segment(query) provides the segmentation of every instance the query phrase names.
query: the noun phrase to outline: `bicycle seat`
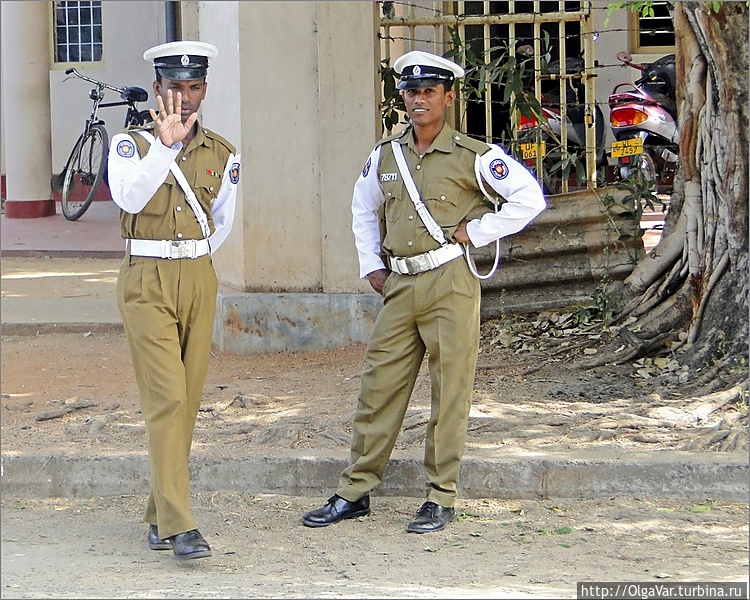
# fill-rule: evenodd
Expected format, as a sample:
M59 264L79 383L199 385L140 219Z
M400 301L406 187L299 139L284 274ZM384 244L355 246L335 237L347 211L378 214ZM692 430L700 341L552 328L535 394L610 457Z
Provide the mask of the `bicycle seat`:
M121 98L127 102L144 102L148 100L148 92L142 88L138 87L126 87L121 94Z

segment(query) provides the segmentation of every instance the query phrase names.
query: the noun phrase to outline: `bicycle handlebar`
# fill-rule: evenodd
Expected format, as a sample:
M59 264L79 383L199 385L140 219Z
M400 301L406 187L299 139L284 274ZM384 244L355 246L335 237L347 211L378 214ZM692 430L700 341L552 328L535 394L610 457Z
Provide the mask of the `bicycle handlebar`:
M81 74L76 68L72 67L65 70L65 75L71 75L89 82L101 87L107 89L123 94L127 88L123 87L119 88L103 82L98 80L93 79Z

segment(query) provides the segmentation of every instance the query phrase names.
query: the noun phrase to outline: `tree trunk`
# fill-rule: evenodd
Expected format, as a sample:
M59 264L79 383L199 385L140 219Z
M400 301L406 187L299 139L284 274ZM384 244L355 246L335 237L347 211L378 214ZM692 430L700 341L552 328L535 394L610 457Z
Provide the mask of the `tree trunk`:
M630 294L618 321L624 321L627 316L638 316L638 322L621 328L611 343L611 349L627 344L629 359L653 351L655 345L663 344L666 330L687 327L679 359L697 371L716 365L723 366L715 375L722 378L728 387L747 377L748 335L748 154L748 9L745 2L721 2L719 12L713 12L711 2L684 1L674 3L674 21L676 37L677 98L680 129L680 165L663 238L649 256L641 261L626 282ZM639 315L638 306L647 302L653 305L655 300L668 306L669 310L651 310ZM602 364L594 359L582 362L582 367Z

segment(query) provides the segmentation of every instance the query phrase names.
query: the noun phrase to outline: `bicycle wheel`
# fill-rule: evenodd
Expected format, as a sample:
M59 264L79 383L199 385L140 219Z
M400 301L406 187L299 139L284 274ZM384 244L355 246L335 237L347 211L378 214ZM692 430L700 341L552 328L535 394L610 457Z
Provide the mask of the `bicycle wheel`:
M80 137L65 167L61 196L61 206L63 214L70 221L76 220L83 215L93 201L102 180L108 155L108 135L104 126L100 124L93 124L84 138Z

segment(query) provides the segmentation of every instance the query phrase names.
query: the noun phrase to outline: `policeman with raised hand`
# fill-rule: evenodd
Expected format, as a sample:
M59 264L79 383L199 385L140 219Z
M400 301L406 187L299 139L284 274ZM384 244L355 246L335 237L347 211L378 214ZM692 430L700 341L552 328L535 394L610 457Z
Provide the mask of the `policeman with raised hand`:
M402 132L376 143L354 188L352 206L354 233L361 275L385 299L369 341L353 427L349 466L341 473L336 491L323 507L303 514L303 525L321 527L370 513L370 492L380 484L403 421L422 361L427 353L432 399L425 443L424 464L427 474L426 499L406 531L413 533L439 532L454 520L459 469L464 447L479 344L480 284L464 245L483 246L520 231L545 208L544 196L534 176L499 147L475 140L453 129L445 121L446 111L455 101L454 83L465 71L454 62L427 52L411 51L394 62L410 123ZM501 205L500 210L472 220L467 215L484 204L484 198ZM384 207L385 231L381 237L379 212Z
M217 279L211 257L227 237L233 222L241 158L228 141L198 123L198 110L206 94L208 61L219 53L214 45L193 41L180 41L159 45L144 52L144 60L153 61L156 77L153 86L159 112L151 110L153 122L143 127L131 128L113 137L108 162L110 194L120 209L121 233L127 245L117 284L118 304L130 348L147 435L151 480L144 520L149 526L147 541L152 550L171 550L177 559L191 559L211 556L211 547L199 531L190 507L189 455L210 356L217 290Z

